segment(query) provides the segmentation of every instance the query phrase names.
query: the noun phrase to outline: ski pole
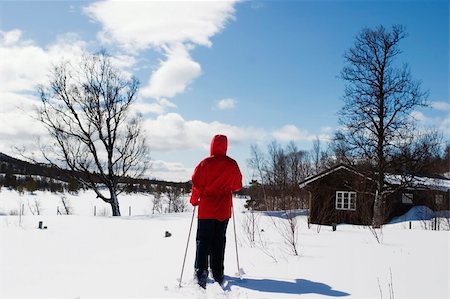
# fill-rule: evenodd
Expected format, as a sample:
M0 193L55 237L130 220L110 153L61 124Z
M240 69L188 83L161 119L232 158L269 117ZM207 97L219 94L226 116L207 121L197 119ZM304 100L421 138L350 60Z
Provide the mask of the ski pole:
M190 237L193 223L196 207L195 205L192 213L192 217L190 225L190 227L188 235L186 247L183 261L180 278L179 283L179 287L181 287L183 272L184 272L184 268L187 254Z
M234 207L232 204L233 224L234 230L235 244L236 256L238 272L237 272L241 279L242 279L241 275L241 271L239 263L238 251L237 240L236 230L236 226L235 221L236 223L234 211Z

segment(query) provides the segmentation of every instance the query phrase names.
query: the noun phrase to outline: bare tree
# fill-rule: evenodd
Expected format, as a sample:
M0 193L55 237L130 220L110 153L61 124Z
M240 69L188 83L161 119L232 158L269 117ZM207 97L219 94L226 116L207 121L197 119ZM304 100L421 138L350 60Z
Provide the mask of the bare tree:
M258 249L273 260L273 262L278 263L279 258L278 255L279 251L280 251L278 246L277 245L275 249L273 245L272 247L272 242L269 240L265 238L267 237L263 235L264 231L259 231L258 234L258 238L255 243L257 249Z
M428 93L421 91L420 83L412 79L408 65L398 66L396 60L401 52L398 45L406 36L403 26L395 25L390 31L381 26L374 29L365 28L356 38L354 45L344 56L346 64L341 73L341 77L346 83L343 108L340 113L340 122L345 128L336 134L336 139L347 148L342 151L348 159L369 161L371 175L375 178L377 185L374 204L372 226L379 227L384 221L384 203L386 196L389 191L385 183L386 174L390 169L393 158L401 146L405 145L405 140L411 141L415 137L414 122L411 116L411 112L418 107L425 106Z
M66 196L62 196L61 198L62 206L62 211L59 210L59 206L58 208L58 212L61 214L66 215L72 215L73 213L73 209L70 203L70 201Z
M286 159L288 171L288 198L289 196L288 202L287 209L296 209L304 207L306 198L302 198L301 194L301 190L299 186L300 182L313 173L311 161L310 153L299 149L292 141L286 146Z
M388 282L389 299L393 299L395 298L394 294L393 281L392 275L392 271L391 267L389 268L390 272L390 282ZM379 278L377 278L379 290L380 292L380 298L383 299L383 294Z
M399 150L394 156L392 160L392 168L397 172L404 172L406 171L414 173L439 173L439 167L435 164L443 164L445 165L441 159L441 155L444 147L444 142L442 142L442 134L434 129L428 129L418 136L413 136L407 139L399 146Z
M130 108L135 99L139 84L136 78L128 78L112 65L110 56L103 52L95 54L85 54L80 63L75 65L68 62L64 62L56 66L51 73L51 77L49 87L39 87L42 105L39 111L39 120L45 125L55 144L41 148L45 158L53 165L60 167L69 167L82 185L93 189L99 198L111 205L113 216L120 216L118 196L123 190L119 179L126 177L139 177L147 169L148 157L148 150L141 126L141 116L131 115Z
M266 161L264 155L261 151L257 145L252 145L251 148L251 157L248 161L248 165L254 170L254 175L256 178L255 183L259 182L259 186L261 186L262 193L263 197L262 200L266 209L268 206L266 190L265 184L266 186L266 178L264 172L265 167L266 169Z
M251 153L252 157L248 161L249 166L254 172L254 178L251 182L250 190L252 203L252 208L270 210L284 210L297 209L304 206L305 204L301 197L299 184L304 178L312 173L309 153L301 150L292 142L291 142L284 148L274 141L267 146L267 155L262 152L255 146L251 146Z
M259 231L259 222L260 214L255 212L251 207L243 214L243 221L242 223L244 231L249 242L252 248L255 244L256 239L256 235Z
M42 205L41 200L38 199L38 197L34 197L33 199L28 199L27 202L29 209L33 216L34 215L41 215L42 209Z
M162 213L163 208L162 207L162 203L161 192L156 192L153 194L152 207L152 214L155 214L155 210L158 213Z
M285 244L289 249L290 252L296 256L299 256L298 239L299 226L297 220L297 211L291 210L287 210L289 211L285 211L285 217L276 218L273 216L269 216L275 228L282 238Z
M268 145L268 161L266 170L266 174L268 183L270 190L270 206L271 210L284 210L288 209L287 202L288 204L288 196L287 192L288 176L287 155L285 154L285 150L275 141L274 141Z
M318 137L315 137L317 138L313 141L312 158L312 159L314 167L314 171L315 173L319 173L320 171L320 160L321 146L320 141Z
M185 194L184 190L182 188L174 186L172 186L167 188L168 208L168 213L173 212L177 213L180 212L184 212L186 209L186 204L184 196Z

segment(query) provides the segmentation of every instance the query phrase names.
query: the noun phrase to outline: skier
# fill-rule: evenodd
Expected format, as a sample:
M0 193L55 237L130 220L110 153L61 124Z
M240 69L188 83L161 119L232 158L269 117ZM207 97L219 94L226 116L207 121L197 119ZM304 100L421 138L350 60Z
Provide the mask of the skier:
M231 216L232 200L232 192L239 191L242 187L242 176L238 165L236 161L226 155L228 143L226 135L215 135L212 140L210 150L210 156L202 160L196 167L192 176L192 191L190 202L193 206L198 206L198 221L196 241L195 273L198 284L205 289L208 276L208 263L215 281L222 285L224 278L224 257L227 225Z

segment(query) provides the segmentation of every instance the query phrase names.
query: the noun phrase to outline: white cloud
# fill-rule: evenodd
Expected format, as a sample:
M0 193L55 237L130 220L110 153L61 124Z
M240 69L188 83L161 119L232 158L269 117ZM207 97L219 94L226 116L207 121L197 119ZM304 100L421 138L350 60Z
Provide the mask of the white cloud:
M173 162L168 162L160 160L153 160L151 164L149 171L149 175L151 178L162 179L170 181L185 181L189 180L192 173L194 169L186 168L183 163Z
M418 111L412 111L411 115L415 121L419 122L419 125L428 128L432 128L436 129L443 134L446 139L450 138L450 114L444 112L439 116L426 114ZM445 111L448 108L444 105L441 105L439 110ZM444 104L446 103L440 102Z
M37 115L35 110L37 102L34 97L27 95L19 94L8 92L0 92L1 105L0 106L0 118L1 122L0 131L0 152L8 153L12 153L15 147L21 148L25 147L31 151L36 151L37 147L36 140L38 136L44 138L47 134L47 132L43 125L33 118Z
M446 137L448 139L450 139L450 115L447 115L446 117L441 120L439 125L440 127L440 129Z
M35 111L34 110L35 104L39 103L35 99L29 96L10 93L1 92L0 94L1 98L0 115L2 122L0 131L8 134L15 135L27 132L36 132L36 126L30 125L32 121L32 116ZM2 140L3 142L7 140Z
M84 8L85 13L94 20L102 24L103 28L99 35L101 40L108 42L115 43L130 51L141 50L151 47L157 48L180 43L188 43L211 47L211 37L220 32L229 20L233 18L235 1L148 1L114 1L108 0L94 3Z
M240 143L256 141L261 141L267 136L263 130L252 128L243 128L222 123L216 121L209 123L197 120L188 121L178 114L174 113L167 114L158 116L157 119L145 120L145 127L147 132L151 150L160 151L186 150L193 149L200 149L204 150L209 148L211 137L217 134L223 134L227 135L231 143Z
M20 30L16 29L14 30L9 31L3 32L5 31L0 31L0 44L2 44L4 46L12 46L18 43L20 40L22 33Z
M227 99L222 99L218 101L216 107L221 110L226 110L235 108L236 104L236 103L235 99L231 98L225 98Z
M61 37L53 44L46 49L34 45L33 41L21 39L21 30L13 30L8 32L0 31L0 62L0 91L14 92L35 91L36 85L43 83L47 80L47 76L52 64L62 59L69 60L80 57L85 47L85 43L77 39L75 35L69 34Z
M150 119L144 120L144 126L148 139L150 148L152 152L160 152L196 150L209 151L210 142L212 137L216 134L223 134L228 136L231 145L234 150L243 149L247 150L252 143L263 144L269 142L271 138L284 142L292 141L299 142L305 141L310 142L318 138L323 141L329 141L332 133L333 129L329 127L325 127L321 129L319 134L311 134L298 128L293 125L287 125L269 134L263 129L248 127L240 127L215 121L213 122L205 122L197 120L186 120L180 115L176 113L169 113L157 116L155 119Z
M111 55L111 62L112 66L120 70L121 70L121 74L128 78L130 78L133 74L132 75L133 68L138 62L135 56L121 54L117 54L115 55Z
M162 97L173 97L178 94L184 92L189 84L199 76L201 72L201 66L196 62L192 60L188 52L184 46L179 44L171 48L167 48L167 59L161 62L159 67L152 75L147 86L142 89L140 93L143 97L161 98Z
M48 65L48 56L45 50L34 45L29 41L21 41L21 31L17 30L12 30L14 31L6 32L0 31L0 83L1 81L0 90L3 91L7 91L11 92L16 91L28 91L33 90L34 86L39 82L46 73L46 69Z
M321 133L317 135L318 134L310 134L308 131L300 129L294 125L288 124L279 129L275 130L272 134L275 139L282 142L297 141L312 141L318 138L321 140L330 140L330 135L333 130L329 127L325 127L321 129Z
M301 132L299 128L298 128L294 125L286 125L281 128L274 131L273 134L274 138L275 138L280 141L293 141L304 140L308 138L308 136L305 132Z
M144 114L153 113L159 115L166 114L168 109L171 108L176 108L177 106L173 103L164 98L162 98L150 103L147 101L141 98L139 98L131 107L133 113L137 113Z
M450 111L450 103L441 101L434 101L430 103L431 107L434 109L442 111Z
M417 111L413 111L412 113L411 111L411 116L412 116L414 120L424 122L428 120L428 118L421 112Z
M186 91L187 87L201 74L201 66L191 58L189 52L197 45L210 47L212 45L211 38L224 29L228 21L234 18L234 4L238 1L200 1L196 2L188 1L125 1L107 0L90 4L84 8L85 14L102 25L102 29L98 36L101 41L117 45L130 53L134 53L151 48L164 53L166 59L160 63L158 68L151 76L148 83L141 91L141 96L159 99L163 97L169 98Z
M1 122L0 131L0 151L11 153L14 147L26 147L27 151L37 151L36 139L39 138L47 142L47 131L40 122L35 119L37 115L36 108L39 103L37 95L37 84L47 84L49 72L53 64L57 63L63 59L71 61L80 58L86 45L73 34L68 34L61 36L52 44L45 48L39 47L32 40L23 40L21 31L16 29L11 31L0 31L0 118Z

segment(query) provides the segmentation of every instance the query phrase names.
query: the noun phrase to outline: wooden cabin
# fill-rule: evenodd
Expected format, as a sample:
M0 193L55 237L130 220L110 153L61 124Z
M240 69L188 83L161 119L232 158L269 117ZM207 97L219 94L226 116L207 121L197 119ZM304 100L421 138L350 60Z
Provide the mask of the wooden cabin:
M306 179L300 183L300 188L307 191L309 199L309 223L328 225L342 223L366 225L371 224L376 187L375 181L355 168L344 164L341 164ZM402 215L414 206L424 205L435 211L442 210L450 210L450 180L443 178L414 177L409 183L407 188L400 188L387 196L385 208L385 223L394 217ZM390 184L400 184L400 176L390 175L386 177Z

